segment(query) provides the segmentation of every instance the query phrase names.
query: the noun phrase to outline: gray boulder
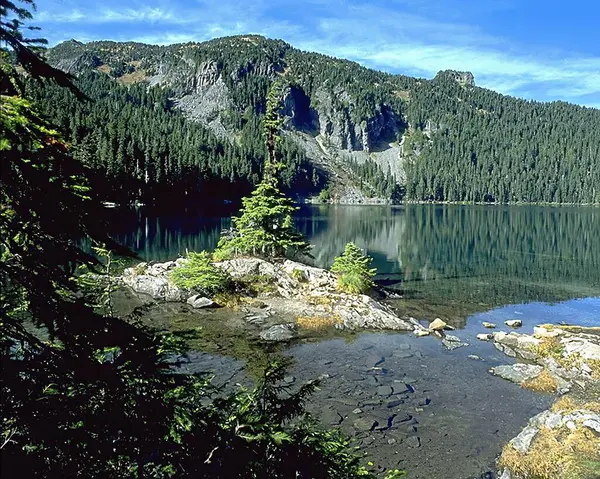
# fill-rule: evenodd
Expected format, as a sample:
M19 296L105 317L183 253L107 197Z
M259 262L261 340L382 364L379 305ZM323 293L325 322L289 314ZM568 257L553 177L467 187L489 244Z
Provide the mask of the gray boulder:
M517 363L512 365L503 365L494 367L490 370L493 374L513 382L518 383L535 378L542 372L544 368L538 365L525 364L521 363Z
M188 296L185 291L171 284L167 279L144 274L142 275L123 275L123 283L137 293L151 296L153 299L171 302L185 301Z
M198 294L199 295L194 295L188 298L186 302L191 306L196 309L211 307L216 304L210 299Z
M295 328L294 324L282 324L278 325L275 325L262 332L259 334L260 338L266 341L287 341L295 337Z

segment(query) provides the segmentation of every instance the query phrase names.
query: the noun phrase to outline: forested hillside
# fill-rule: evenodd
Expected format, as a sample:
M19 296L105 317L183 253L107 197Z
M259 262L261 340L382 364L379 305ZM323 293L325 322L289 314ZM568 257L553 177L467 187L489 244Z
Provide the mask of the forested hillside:
M47 113L64 125L76 157L97 171L94 182L108 200L153 202L165 198L234 199L247 192L260 176L265 153L260 124L267 90L274 79L284 76L289 85L284 98L285 134L281 146L285 185L296 194L340 201L402 200L443 201L600 203L600 111L559 102L543 103L519 100L475 86L472 74L452 71L441 72L431 81L369 70L353 62L297 50L284 42L256 36L240 36L163 47L131 43L68 41L48 51L48 60L62 69L78 76L78 85L93 101L77 102L61 89L29 87Z

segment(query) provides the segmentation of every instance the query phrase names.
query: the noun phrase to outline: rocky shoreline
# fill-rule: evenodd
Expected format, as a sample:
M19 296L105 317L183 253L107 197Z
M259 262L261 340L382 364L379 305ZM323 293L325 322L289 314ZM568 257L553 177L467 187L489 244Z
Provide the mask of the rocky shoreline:
M248 321L261 326L260 338L269 341L284 341L294 338L298 329L304 327L329 326L342 330L357 330L361 329L407 331L424 334L427 330L416 319L409 317L399 317L386 305L367 295L344 294L338 291L336 277L329 271L289 260L274 262L248 257L213 263L217 267L223 269L235 280L253 292L242 294ZM218 301L205 295L202 291L186 290L177 287L169 279L171 271L185 264L186 259L181 258L174 261L150 264L143 263L125 270L119 280L137 294L146 295L158 301L187 303L195 308L218 307Z
M526 427L506 445L499 459L499 479L526 479L532 477L543 479L594 479L600 476L600 328L589 328L543 325L534 328L533 335L526 334L498 332L493 333L494 346L508 356L517 358L516 364L496 366L490 370L494 374L533 390L562 395L551 407L530 419Z
M600 460L600 328L573 328L545 325L534 328L533 334L520 334L513 329L521 324L506 322L511 332L493 331L495 324L481 323L488 332L475 335L480 341L491 341L495 348L516 363L492 366L489 370L492 374L516 383L533 391L561 395L554 405L533 417L519 434L507 443L498 461L497 477L504 479L527 479L531 477L567 479L569 475L556 475L552 468L556 461L548 463L538 458L540 450L547 451L549 440L559 448L558 457L566 450L575 450ZM448 351L469 345L456 336L445 331L453 328L438 318L426 327L413 317L399 316L385 303L368 295L353 295L338 292L336 276L329 271L289 260L269 261L257 258L240 258L214 264L228 273L241 288L235 309L259 340L266 342L286 342L302 336L306 330L337 330L342 331L383 330L411 332L413 337L437 336ZM199 310L221 306L222 298L212 297L201 291L184 290L175 286L169 279L172 271L185 264L186 260L182 258L173 261L139 265L126 269L118 281L138 295L148 297L160 303L186 303L188 308ZM334 408L336 421L324 417L323 422L331 424L354 418L350 429L360 435L384 430L388 448L399 442L405 442L410 449L419 447L424 437L416 434L398 438L391 433L397 426L381 425L377 410L382 407L378 398L376 406L370 406L372 398L366 397L358 401L352 400L346 411ZM409 392L396 394L396 383L388 383L373 375L375 398L386 397L385 408L404 408L402 414L423 411L422 402L411 403L413 387L405 377L400 381ZM578 461L567 454L563 469L580 468ZM585 448L580 451L572 442L584 438ZM373 410L367 421L363 420L361 412ZM590 479L598 476L581 474L578 478ZM392 424L403 424L393 415ZM373 371L377 373L379 363L373 362ZM401 358L405 351L393 353ZM409 429L416 431L413 420Z

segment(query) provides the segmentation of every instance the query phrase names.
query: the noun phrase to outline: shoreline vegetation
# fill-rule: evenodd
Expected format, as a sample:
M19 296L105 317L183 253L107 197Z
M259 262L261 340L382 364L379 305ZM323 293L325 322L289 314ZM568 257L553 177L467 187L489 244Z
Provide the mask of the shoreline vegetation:
M400 208L407 205L435 205L466 206L488 206L492 207L513 206L539 206L562 207L600 207L600 203L582 203L528 202L512 202L504 203L482 202L462 202L440 201L422 201L410 200L399 202L393 202L389 200L378 200L359 202L355 202L321 201L317 198L302 198L298 200L298 204L321 205L360 206L388 206ZM123 204L107 201L102 204L108 208L117 208L121 207L134 208L158 206L158 204L136 202L129 204ZM232 201L227 200L222 204L232 204Z

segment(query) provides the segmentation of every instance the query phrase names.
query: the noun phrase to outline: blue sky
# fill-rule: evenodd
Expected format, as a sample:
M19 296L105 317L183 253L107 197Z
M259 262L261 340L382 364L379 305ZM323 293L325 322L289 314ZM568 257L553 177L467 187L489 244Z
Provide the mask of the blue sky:
M226 35L254 33L285 40L297 47L357 61L363 65L391 72L430 78L441 69L469 70L474 73L477 84L506 94L543 101L560 100L600 108L600 0L574 0L568 2L553 0L217 0L166 1L162 0L107 0L100 2L77 0L37 0L38 10L35 21L51 44L73 38L83 41L106 39L163 44L205 40Z

